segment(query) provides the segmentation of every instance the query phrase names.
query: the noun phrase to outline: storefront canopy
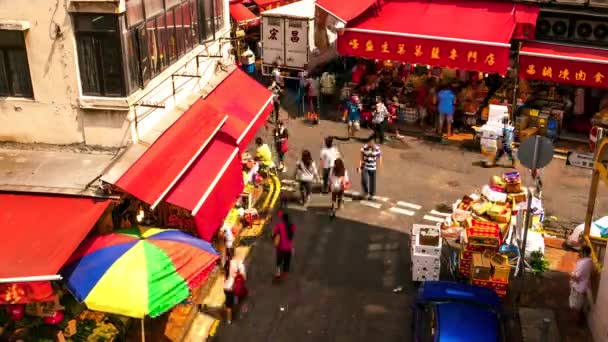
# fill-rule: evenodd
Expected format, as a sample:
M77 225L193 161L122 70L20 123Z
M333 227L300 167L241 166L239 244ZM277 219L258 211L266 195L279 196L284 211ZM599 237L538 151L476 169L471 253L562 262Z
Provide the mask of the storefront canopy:
M395 1L388 1L383 4L380 12L376 15L369 11L348 23L343 35L338 37L338 50L340 54L374 59L403 61L412 63L504 74L507 70L509 58L510 41L517 25L517 11L527 6L508 2L474 1L459 2L444 0L420 0L407 2ZM530 21L529 15L525 21Z
M154 206L158 205L194 162L228 119L228 114L220 113L205 104L205 100L199 99L169 128L145 152L118 180L115 185L145 202Z
M177 206L190 210L195 220L197 230L201 239L210 240L222 223L243 190L243 184L242 167L240 162L239 149L232 143L232 138L222 132L215 137L192 167L180 180L168 195L166 201Z
M260 21L259 17L249 10L246 6L241 3L236 3L234 4L230 4L230 14L232 18L239 26L250 27L254 26L259 25Z
M275 8L294 2L296 0L253 0L258 7L259 7L260 11L261 12Z
M520 52L520 65L519 74L521 78L531 79L586 86L608 88L608 50L598 49L534 42L525 42Z
M247 147L257 132L266 122L273 109L272 100L273 96L272 92L241 70L237 69L216 88L206 100L210 106L214 108L220 113L228 113L229 117L226 123L220 130L233 137L239 147L243 152Z
M0 248L0 279L12 278L39 277L56 275L59 270L84 239L111 201L79 197L38 195L32 194L0 194L0 226L4 232Z
M379 0L351 0L346 3L342 0L317 0L316 5L320 8L344 23L346 23L357 17L371 7L375 3Z

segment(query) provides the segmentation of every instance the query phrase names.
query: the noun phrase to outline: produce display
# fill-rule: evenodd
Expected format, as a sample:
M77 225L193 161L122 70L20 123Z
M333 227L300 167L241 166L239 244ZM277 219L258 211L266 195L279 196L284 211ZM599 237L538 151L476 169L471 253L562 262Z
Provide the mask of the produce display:
M494 290L499 296L503 297L507 294L511 269L511 263L518 254L512 248L510 234L515 224L515 217L518 211L525 209L527 194L522 187L520 174L516 171L510 171L498 176L492 176L488 184L482 187L480 192L466 196L454 203L452 216L448 218L441 225L441 234L443 238L451 240L458 240L461 248L458 265L458 273L463 277L469 279L472 284Z

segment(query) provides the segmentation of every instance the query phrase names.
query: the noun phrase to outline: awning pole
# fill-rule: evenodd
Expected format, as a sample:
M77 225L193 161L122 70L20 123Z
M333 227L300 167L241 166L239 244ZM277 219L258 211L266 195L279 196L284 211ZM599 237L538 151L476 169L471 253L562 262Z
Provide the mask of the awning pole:
M141 338L142 342L145 342L145 326L144 321L145 317L142 317L141 322Z
M518 44L514 70L514 80L513 95L512 102L510 119L513 124L515 121L515 114L517 102L518 94L517 95L519 83L519 60L520 52L522 47L522 43L521 40Z
M22 277L4 278L0 278L0 284L5 283L23 283L28 282L51 281L56 281L61 280L63 279L61 275L45 275L41 276L36 276Z

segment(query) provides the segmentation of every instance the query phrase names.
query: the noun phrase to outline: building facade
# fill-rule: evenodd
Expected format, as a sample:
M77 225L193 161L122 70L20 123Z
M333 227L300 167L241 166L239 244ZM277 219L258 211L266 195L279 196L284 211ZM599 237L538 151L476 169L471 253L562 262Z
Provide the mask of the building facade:
M219 66L234 64L230 54L228 0L110 0L106 1L72 0L61 2L42 0L27 1L27 6L19 2L4 2L0 8L0 127L0 140L23 143L78 144L116 148L137 140L139 135L152 127L195 91L203 91Z

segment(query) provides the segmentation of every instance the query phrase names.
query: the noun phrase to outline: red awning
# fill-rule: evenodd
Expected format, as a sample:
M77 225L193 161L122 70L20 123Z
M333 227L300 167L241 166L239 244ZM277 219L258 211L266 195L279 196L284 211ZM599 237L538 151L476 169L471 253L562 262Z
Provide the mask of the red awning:
M505 2L475 1L457 2L446 0L420 0L407 2L389 1L384 3L378 16L368 12L349 23L343 35L338 37L338 50L341 54L375 59L404 61L409 63L424 64L504 74L508 67L510 43L516 24L516 11L523 5Z
M31 194L0 194L0 226L4 232L0 248L0 278L12 278L55 275L90 231L111 201L79 197L35 195Z
M515 13L515 20L517 24L515 31L512 38L514 39L529 40L533 40L535 37L535 31L537 19L540 11L539 7L532 6L521 4L516 4Z
M577 47L535 42L525 42L521 50L519 61L520 63L519 74L522 78L556 82L586 86L608 88L608 50Z
M289 4L295 2L295 0L253 0L258 7L259 7L260 11L261 12L275 8Z
M229 118L221 130L234 138L241 150L245 150L257 132L266 122L272 110L272 100L273 96L272 92L252 78L240 69L236 69L233 73L228 76L221 84L216 87L206 100L214 108L219 112L228 114Z
M346 23L357 17L371 7L375 3L379 0L349 0L347 4L342 0L317 0L316 5L328 13L340 20Z
M190 210L195 219L197 229L201 238L209 240L220 226L241 193L243 188L243 179L239 153L239 149L232 144L232 138L221 132L215 137L192 167L176 185L167 197L167 202L181 207Z
M227 113L220 112L207 105L203 99L199 99L169 128L146 151L121 177L115 185L145 202L154 206L158 205L179 179L184 174L226 121L228 117Z
M241 3L234 4L230 4L230 14L232 18L236 21L238 25L245 26L252 26L259 25L260 21L259 17L249 10L246 6Z

